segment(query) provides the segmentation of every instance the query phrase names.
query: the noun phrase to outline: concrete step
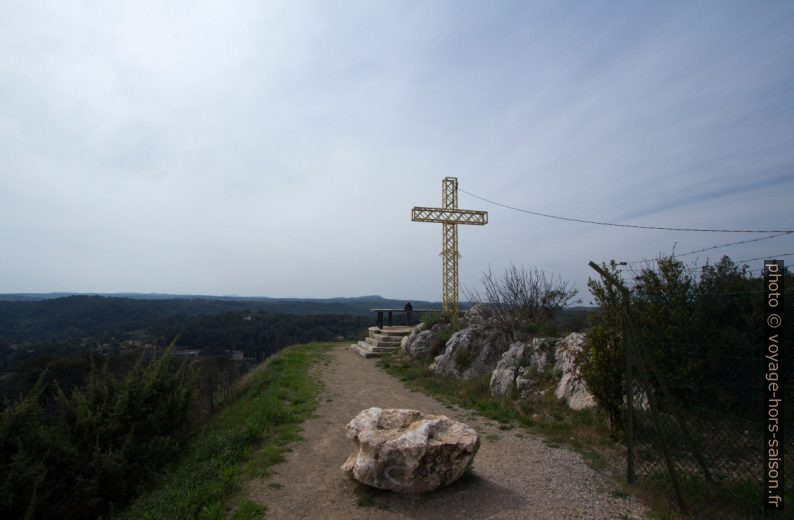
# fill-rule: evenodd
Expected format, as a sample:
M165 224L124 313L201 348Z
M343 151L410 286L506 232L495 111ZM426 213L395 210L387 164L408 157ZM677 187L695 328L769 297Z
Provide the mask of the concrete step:
M359 341L358 344L363 348L365 348L375 352L392 352L398 350L398 346L390 345L386 345L378 343L372 343L368 341Z
M367 337L364 341L374 347L381 347L398 348L401 344L398 342L385 341L377 340L371 337Z
M383 349L373 348L364 342L360 342L357 344L351 345L351 349L366 358L379 357L390 353L394 351L394 349ZM367 346L362 346L362 343L363 343Z
M373 334L368 337L370 337L377 341L385 343L393 343L399 345L402 340L402 336L398 336L379 334Z
M385 326L382 328L375 326L371 326L373 327L369 327L369 335L378 334L401 337L409 335L414 327L406 326Z
M355 344L350 346L351 350L355 351L360 355L366 358L379 357L383 355L382 353L373 353L368 350L363 348L359 345Z

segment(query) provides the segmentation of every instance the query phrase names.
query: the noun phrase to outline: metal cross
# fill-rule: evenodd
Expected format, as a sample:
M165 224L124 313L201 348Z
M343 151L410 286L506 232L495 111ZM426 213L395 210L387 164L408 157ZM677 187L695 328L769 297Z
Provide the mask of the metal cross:
M420 207L413 207L412 212L412 221L421 222L443 223L443 310L454 315L458 313L459 296L458 277L458 224L479 225L485 225L488 221L488 215L486 211L466 210L458 209L458 182L456 177L445 177L442 182L442 208Z

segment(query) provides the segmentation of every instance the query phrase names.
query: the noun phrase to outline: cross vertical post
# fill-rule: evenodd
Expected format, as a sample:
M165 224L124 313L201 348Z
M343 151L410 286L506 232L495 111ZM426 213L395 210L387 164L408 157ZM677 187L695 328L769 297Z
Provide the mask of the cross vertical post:
M458 182L456 177L445 177L442 182L442 208L414 207L412 211L412 220L420 222L431 222L442 223L442 299L444 312L457 316L459 308L458 261L458 224L485 225L489 219L486 211L462 210L458 209Z
M457 224L444 222L442 226L442 254L443 258L442 279L442 299L444 311L457 315L458 309L458 235ZM442 180L442 209L457 209L457 178L447 177Z

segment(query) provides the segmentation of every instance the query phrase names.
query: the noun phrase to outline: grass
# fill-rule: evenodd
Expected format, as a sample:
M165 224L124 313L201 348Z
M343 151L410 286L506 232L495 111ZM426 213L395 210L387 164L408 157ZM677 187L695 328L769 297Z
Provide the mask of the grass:
M209 421L207 425L193 438L180 459L165 470L155 484L118 517L139 519L180 518L221 519L227 517L229 500L238 492L243 478L264 477L268 475L272 466L283 460L289 444L299 439L300 425L316 408L320 385L309 376L309 368L323 358L326 351L335 344L315 343L285 348L252 371L244 381L238 397ZM242 500L231 518L243 520L261 518L265 509L249 500Z
M438 377L428 371L425 364L397 356L380 358L379 366L411 388L431 394L446 404L454 404L470 410L500 423L499 429L504 431L519 425L544 436L549 444L568 446L583 454L586 460L597 467L605 467L604 457L598 455L615 444L609 437L608 427L603 416L595 410L573 411L553 396L552 382L548 383L545 395L516 402L509 396L505 398L494 398L490 396L489 375L477 379L465 380Z
M765 512L763 508L763 490L758 481L752 480L741 480L708 482L700 475L678 473L678 476L684 500L690 513L699 518L745 518L749 519L774 518L784 518L774 514ZM659 471L644 476L644 480L651 483L651 488L666 490L666 495L675 496L671 479L666 472ZM659 501L659 495L644 487L636 491L656 507L655 501ZM788 503L794 500L794 496L787 490L783 499ZM673 508L668 506L664 513L671 517L674 513ZM659 509L663 509L665 505L659 504Z
M262 506L250 500L247 499L242 501L236 511L232 514L231 519L234 520L258 520L264 518L265 508Z

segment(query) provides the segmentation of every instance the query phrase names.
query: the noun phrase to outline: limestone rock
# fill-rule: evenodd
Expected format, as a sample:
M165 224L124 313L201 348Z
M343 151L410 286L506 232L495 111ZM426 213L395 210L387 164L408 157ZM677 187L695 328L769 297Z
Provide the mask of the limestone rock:
M471 307L463 316L462 320L464 320L465 324L464 328L475 326L483 327L487 325L492 315L491 309L485 304L479 303Z
M521 342L515 342L511 344L509 349L503 354L492 374L490 385L491 396L502 396L507 394L512 387L514 380L516 383L516 387L520 396L526 396L530 386L530 368L540 373L547 369L550 365L550 361L553 357L557 340L553 338L535 338L529 344ZM519 388L518 377L522 377L521 388Z
M580 375L576 359L577 355L582 351L585 340L585 335L581 333L572 333L564 338L557 346L555 357L555 370L559 371L562 375L555 392L556 398L565 400L569 407L575 410L579 410L595 406L595 400Z
M490 392L492 396L503 396L507 394L511 388L514 382L517 369L523 356L527 345L522 342L516 342L511 344L509 349L503 354L492 374L490 382Z
M417 334L413 334L406 337L401 344L401 348L404 353L410 357L415 358L424 357L429 353L431 345L434 340L434 334L429 330L424 330Z
M555 338L534 338L530 344L530 349L531 353L528 366L535 368L538 373L544 372L551 364L555 357L556 350L559 340Z
M527 367L520 367L518 371L515 379L516 389L520 398L524 398L528 395L532 388L533 383L530 377L530 373L531 369Z
M410 357L419 359L428 357L434 353L433 351L439 340L440 335L449 328L448 324L438 323L428 330L425 329L424 324L421 324L413 329L410 335L405 337L401 342L400 349L403 353Z
M437 375L448 377L457 377L463 379L470 379L482 376L492 371L503 353L508 347L507 337L497 329L477 327L470 327L458 331L451 336L442 354L436 357L429 367L430 371Z
M346 427L346 436L356 444L357 449L341 467L342 472L355 480L376 488L406 493L420 493L434 490L452 483L463 475L471 466L480 445L479 437L471 427L443 416L424 415L420 411L407 409L383 409L374 407L361 411Z
M415 339L419 332L418 327L414 327L411 331L409 335L405 336L401 339L400 346L400 352L406 353L408 349Z
M491 396L503 396L507 394L513 385L515 378L515 373L516 371L514 367L508 367L506 368L496 368L492 373L490 381L490 390Z

